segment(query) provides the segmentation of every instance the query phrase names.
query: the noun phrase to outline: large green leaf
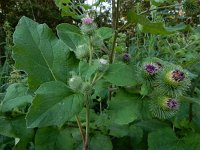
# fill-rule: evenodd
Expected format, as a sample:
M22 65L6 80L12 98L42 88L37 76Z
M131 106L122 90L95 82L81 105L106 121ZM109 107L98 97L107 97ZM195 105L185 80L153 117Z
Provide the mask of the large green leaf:
M110 137L99 133L96 133L95 135L91 137L90 146L89 148L92 150L103 150L101 149L106 150L112 150L113 148L112 143Z
M62 41L57 39L57 38L48 26L44 24L39 24L28 18L22 17L19 22L17 26L13 36L15 45L13 49L13 57L16 63L15 65L17 69L23 70L27 72L29 76L28 80L30 89L35 90L39 87L39 85L45 82L54 80L58 80L65 81L67 74L69 71L67 67L68 62L66 60L69 51L66 45Z
M13 109L18 107L25 106L30 103L31 103L33 98L32 97L32 96L27 94L28 88L28 87L21 83L15 83L11 85L10 85L7 90L6 94L2 102L1 107L1 111L4 112L12 111Z
M77 114L82 110L83 103L83 99L81 94L74 94L64 83L57 81L51 81L53 82L48 82L41 85L36 92L36 96L33 101L32 105L30 108L26 118L28 127L40 127L52 125L61 125L66 121L70 119Z
M127 124L137 119L138 119L140 111L139 105L139 101L137 97L133 95L126 93L122 91L120 91L111 101L109 104L108 113L112 122L120 125Z
M106 27L102 27L100 28L95 31L97 35L98 34L101 38L103 40L108 39L112 37L114 32L115 31L111 28Z
M37 131L35 138L35 150L74 150L74 146L75 142L71 135L70 130L66 129L59 129L55 127L48 127L46 128L42 128Z
M135 125L142 128L144 130L149 131L153 131L164 128L170 127L170 124L162 121L151 119L153 120L142 120L136 123Z
M6 136L15 138L19 138L20 140L18 144L16 145L14 149L17 150L26 150L27 145L31 140L34 135L34 131L33 129L29 129L26 127L26 123L24 117L26 116L23 116L19 117L10 119L2 117L0 117L0 134ZM20 149L18 149L19 147L20 144Z
M85 61L80 61L79 66L79 72L83 79L85 79L85 81L89 80L92 75L96 72L100 65L98 62L98 60L95 61L91 64L93 65L88 65L90 64Z
M159 149L166 150L185 150L189 149L191 150L195 150L199 149L200 145L200 134L191 134L186 136L181 139L177 138L175 134L172 129L168 128L164 128L164 129L159 130L151 133L149 134L148 139L149 150L161 150Z
M139 27L142 32L150 33L153 34L157 34L166 35L175 33L175 31L178 31L186 29L188 27L184 24L180 24L173 27L165 27L164 23L162 22L151 22L146 16L137 14L134 10L132 10L128 12L128 20L130 23L134 23L139 24Z
M63 24L60 24L56 27L57 31L57 33L60 39L73 51L75 51L79 45L83 45L83 44L87 43L86 37L84 37L81 33L80 29L77 27L73 25L65 23L61 23Z
M59 7L61 9L64 5L62 4L67 4L71 1L69 0L54 0L57 7Z
M198 150L200 147L200 134L191 134L183 138L184 144L185 142L185 147L183 147L187 150L187 149L194 150Z
M173 120L172 119L174 127L181 129L194 130L198 132L199 130L200 132L200 109L199 104L195 103L192 104L192 107L193 115L191 123L188 118L188 114L189 108L190 103L183 101L182 102L180 106L179 110ZM189 97L187 98L191 99L193 98ZM185 134L187 134L186 132Z
M161 150L159 149L166 150L176 150L178 149L177 145L178 143L178 139L174 133L170 128L164 128L166 129L161 129L161 130L150 133L148 139L149 150ZM180 148L179 150L181 150Z
M106 73L104 77L106 81L107 81L118 86L132 86L136 85L136 76L134 71L135 71L133 67L122 63L118 63L116 64L111 64L108 71Z

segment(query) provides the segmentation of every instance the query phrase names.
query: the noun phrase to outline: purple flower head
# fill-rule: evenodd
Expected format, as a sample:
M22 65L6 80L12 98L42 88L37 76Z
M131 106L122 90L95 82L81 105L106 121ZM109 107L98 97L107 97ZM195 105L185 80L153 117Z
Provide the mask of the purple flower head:
M178 103L176 99L171 99L171 98L167 100L167 106L171 109L177 109L178 107Z
M92 24L94 20L92 18L88 17L82 19L82 23L87 24L87 25Z
M146 64L145 67L146 72L151 75L152 75L156 74L158 70L158 66L155 64Z
M123 60L127 62L130 61L131 56L130 55L130 54L126 52L126 53L123 54Z
M184 72L183 72L179 70L174 70L172 73L172 78L176 81L183 81L185 79L185 75Z

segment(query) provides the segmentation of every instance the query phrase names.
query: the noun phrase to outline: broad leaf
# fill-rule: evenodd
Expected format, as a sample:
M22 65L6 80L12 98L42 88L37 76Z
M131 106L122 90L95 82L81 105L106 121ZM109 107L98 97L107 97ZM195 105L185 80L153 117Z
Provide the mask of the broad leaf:
M87 42L86 38L82 35L80 29L77 27L73 25L65 23L63 23L59 25L55 28L57 29L57 33L60 39L73 51L75 51L79 45L83 45L83 44L87 43Z
M177 145L178 147L178 139L174 133L170 128L167 128L163 129L153 132L149 134L148 139L149 150L161 150L159 149L166 150L176 150L178 149ZM180 148L179 150L181 150Z
M93 95L92 96L93 98L97 98L95 97L98 96L102 98L105 98L108 93L108 91L107 90L110 85L111 84L106 81L102 79L101 79L99 80L95 83L94 88L95 90Z
M19 107L26 106L26 105L31 103L33 98L32 97L32 96L27 94L28 89L29 88L24 85L25 84L19 83L15 83L11 85L10 85L7 90L6 94L2 102L1 111L4 112L12 111L15 108Z
M98 34L101 38L103 40L111 38L113 35L113 31L114 33L113 29L106 27L102 27L96 30L96 34Z
M29 129L26 127L26 123L23 115L22 117L12 118L14 119L9 119L2 117L0 117L0 134L6 136L15 138L19 138L20 139L19 143L15 146L14 150L26 150L27 145L31 140L34 135L34 131L33 129ZM21 147L20 148L20 149L17 148Z
M93 150L102 150L103 147L103 150L111 150L113 149L112 144L110 137L99 133L95 134L95 135L91 137L90 145L90 149Z
M13 57L16 63L15 65L17 69L23 70L27 72L29 76L28 80L29 84L29 88L32 90L36 90L39 86L41 84L48 81L57 80L66 81L66 78L68 71L66 58L69 51L66 45L61 41L57 39L57 38L48 26L44 24L39 24L28 18L22 17L19 22L17 26L13 36L15 45L13 49Z
M48 127L46 128L42 128L37 131L35 138L35 150L74 150L74 146L75 142L74 139L73 139L69 129L59 129L55 127Z
M30 108L26 118L28 127L40 127L52 125L61 125L66 121L70 119L81 111L83 106L83 102L82 95L80 94L74 94L64 83L56 81L51 81L53 82L49 82L42 84L36 92L36 96L33 101L32 105Z
M84 77L85 81L89 80L92 75L96 72L100 65L97 61L94 61L91 66L85 61L80 61L79 66L79 72L83 79Z
M170 124L166 123L162 121L156 120L142 120L138 122L135 124L135 125L142 128L143 129L147 131L153 131L164 128L170 127Z
M150 133L148 139L149 150L161 150L159 149L166 150L185 150L189 149L191 150L195 150L199 149L200 145L200 134L191 134L186 136L181 139L177 138L175 134L172 129L168 128L166 128Z
M54 0L57 7L59 7L61 9L63 5L63 4L67 4L71 1L69 0Z
M186 149L195 150L199 149L200 145L200 134L191 134L183 138L184 144L185 142L185 147L184 148Z
M108 71L106 73L104 77L106 81L107 81L118 86L132 86L136 85L136 79L137 81L134 70L135 71L133 67L122 63L119 63L115 64L111 64Z
M126 93L122 91L120 91L111 101L109 104L108 113L112 122L120 125L127 124L137 119L138 119L140 111L139 110L139 101L137 97L133 95Z
M134 23L139 24L139 27L142 32L144 32L154 34L168 35L169 34L175 33L175 31L178 31L186 29L188 27L184 24L180 24L176 26L172 27L165 27L164 23L162 22L151 22L147 17L143 15L139 15L133 10L132 10L128 12L128 20L130 23Z
M110 132L109 131L109 135L116 137L123 137L128 135L129 133L129 126L127 125L122 125L112 124L113 123L109 124L108 128Z

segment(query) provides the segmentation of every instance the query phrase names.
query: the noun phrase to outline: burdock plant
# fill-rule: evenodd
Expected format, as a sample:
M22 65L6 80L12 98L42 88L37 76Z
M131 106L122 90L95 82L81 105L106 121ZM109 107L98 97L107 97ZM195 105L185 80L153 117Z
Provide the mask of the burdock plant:
M151 113L152 111L153 116L154 116L161 119L166 119L171 117L175 115L179 109L180 103L176 98L172 98L167 96L157 96L153 98L150 102L149 106Z
M179 96L184 94L190 85L190 80L187 71L182 69L181 67L177 66L170 65L172 66L165 67L161 73L159 75L156 81L157 90L161 93L165 95L165 94L175 96Z
M162 69L162 61L160 59L156 58L148 58L146 59L145 59L143 63L141 63L143 64L139 66L138 76L141 82L149 84L149 83L152 84L152 83L156 78L156 77L158 74Z
M152 91L147 94L151 95L151 99L150 103L149 108L153 115L154 116L163 119L169 118L175 115L176 113L179 109L180 104L179 97L180 96L184 95L190 85L190 80L187 71L183 69L179 66L173 64L156 58L146 58L140 67L138 74L138 76L142 82L140 83L145 84L146 84L148 88Z
M89 17L86 17L82 19L82 23L81 28L82 33L88 35L92 35L97 28L97 26L93 19Z

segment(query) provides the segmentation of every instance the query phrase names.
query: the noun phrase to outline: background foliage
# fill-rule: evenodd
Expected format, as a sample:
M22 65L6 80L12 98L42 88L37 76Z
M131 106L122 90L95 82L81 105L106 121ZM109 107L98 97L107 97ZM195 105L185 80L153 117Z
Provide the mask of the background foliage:
M7 150L11 149L18 150L34 149L38 150L53 149L63 150L87 148L83 141L79 130L81 126L75 122L81 122L83 127L87 127L87 112L90 111L90 118L89 149L112 149L136 149L140 150L175 149L185 150L190 149L197 150L200 146L200 77L200 46L199 11L200 6L199 1L194 0L176 1L172 0L168 1L162 0L157 1L151 0L139 1L135 0L109 1L100 0L90 6L81 1L59 0L52 1L28 0L10 1L1 1L0 7L1 23L0 34L1 72L0 143L0 149ZM179 97L181 104L179 110L174 117L165 119L155 117L149 108L149 101L157 96L159 89L154 88L148 78L142 78L142 65L153 61L157 56L156 61L162 62L164 65L173 67L178 65L188 71L188 75L191 81L190 88ZM94 32L92 37L82 33L84 28L80 30L81 20L86 13L94 19L98 27ZM90 49L94 49L93 61L87 60L88 56L81 53L84 49ZM72 78L81 81L81 86L70 84ZM107 66L101 66L100 59L105 59L111 63ZM91 95L88 106L85 95ZM90 79L93 87L87 86ZM157 79L163 81L162 75ZM128 54L128 58L123 56Z

